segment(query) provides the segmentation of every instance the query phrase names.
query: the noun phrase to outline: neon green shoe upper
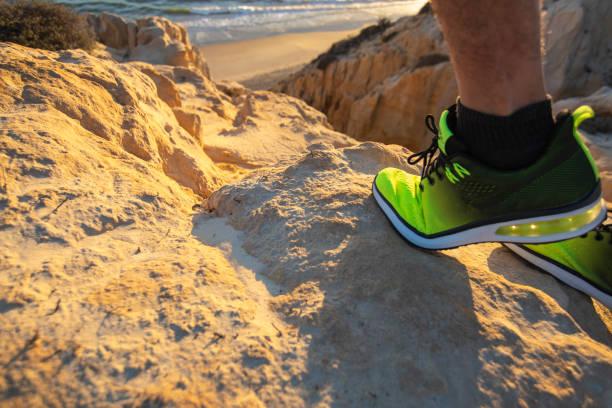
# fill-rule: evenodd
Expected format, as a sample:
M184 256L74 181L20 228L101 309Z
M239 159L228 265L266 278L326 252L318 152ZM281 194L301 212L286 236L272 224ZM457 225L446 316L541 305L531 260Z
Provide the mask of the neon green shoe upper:
M544 241L519 241L517 237L551 235L576 231L575 236L583 232L578 230L590 222L599 222L605 211L597 169L577 130L583 120L593 116L593 112L588 106L581 106L572 115L567 114L558 118L554 137L542 157L528 167L515 171L500 171L484 165L468 154L447 123L449 111L445 111L440 118L440 130L436 129L431 116L427 118L430 130L436 134L429 149L408 158L411 164L424 160L423 171L420 177L395 168L387 168L379 172L374 182L375 197L389 218L396 216L414 233L426 239L455 234L485 225L502 225L493 236L470 238L471 242L458 241L451 245L461 245L472 242L503 241L503 235L517 242L548 242ZM576 209L585 211L577 216L520 225L520 221L551 216L557 214L569 214ZM385 210L385 206L392 209L392 216ZM408 235L401 232L408 239L414 242ZM439 154L434 157L439 148Z
M608 294L612 296L612 225L603 225L580 237L555 243L531 245L522 245L541 258L553 263L586 279Z

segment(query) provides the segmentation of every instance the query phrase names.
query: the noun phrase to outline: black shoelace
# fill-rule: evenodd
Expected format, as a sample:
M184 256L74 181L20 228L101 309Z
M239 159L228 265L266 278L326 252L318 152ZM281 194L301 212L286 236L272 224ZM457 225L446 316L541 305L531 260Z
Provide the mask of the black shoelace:
M604 237L603 232L608 233L610 234L610 238L609 243L612 244L612 224L604 224L603 222L593 230L596 234L595 235L595 239L599 241L600 241L604 239ZM588 234L582 234L581 238L586 238ZM612 213L612 210L608 209L607 210L607 214L608 214Z
M446 166L449 162L446 156L439 150L438 141L438 130L435 124L435 119L433 115L426 115L425 122L428 130L434 134L431 144L428 148L421 152L409 156L407 160L409 164L414 165L422 161L421 181L426 178L433 186L436 180L431 176L434 171L440 180L443 180L443 174L438 173L438 169L443 166ZM422 183L419 183L419 187L422 192L424 188Z

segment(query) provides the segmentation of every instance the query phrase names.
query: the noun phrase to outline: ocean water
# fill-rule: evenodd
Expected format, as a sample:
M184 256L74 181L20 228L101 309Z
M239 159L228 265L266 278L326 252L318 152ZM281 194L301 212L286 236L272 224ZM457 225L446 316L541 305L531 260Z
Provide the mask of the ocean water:
M57 2L66 4L81 12L99 12L104 11L118 14L129 19L153 15L160 15L185 25L194 44L204 44L243 40L270 36L287 33L343 30L354 29L374 22L383 17L393 20L402 16L416 13L427 0L316 0L312 1L294 0L212 0L208 1L194 0L180 1L168 0L146 1L99 0L93 1L69 0L61 0Z

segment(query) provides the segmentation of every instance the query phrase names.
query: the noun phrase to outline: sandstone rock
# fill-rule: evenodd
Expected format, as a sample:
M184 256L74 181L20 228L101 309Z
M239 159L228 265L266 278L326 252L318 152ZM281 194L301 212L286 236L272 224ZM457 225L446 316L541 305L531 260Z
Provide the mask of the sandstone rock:
M431 135L425 128L423 112L431 114L433 108L446 107L454 103L457 94L453 71L449 61L447 49L436 21L431 13L422 13L416 16L402 18L386 29L365 39L360 43L350 40L347 46L337 47L342 52L336 55L333 47L329 52L320 56L303 70L280 82L273 90L283 92L303 99L312 106L325 112L334 128L362 140L374 140L386 143L397 143L419 150L430 143Z
M331 129L324 114L314 109L298 99L265 91L252 91L237 84L226 83L216 84L195 70L182 67L158 66L155 68L174 81L179 92L182 103L182 113L187 111L190 117L178 120L195 124L197 120L201 124L200 139L205 151L215 162L249 169L271 165L290 159L305 152L310 144L327 143L337 147L344 147L354 144L355 140Z
M371 197L372 178L381 167L391 166L418 171L405 165L406 149L371 143L341 149L322 146L296 161L218 190L208 200L208 207L244 234L243 248L263 264L258 270L260 279L272 279L270 307L301 333L310 337L305 364L308 370L300 376L305 406L328 400L339 406L462 406L573 405L589 400L595 406L606 406L610 401L611 339L612 316L604 307L522 262L499 244L486 244L432 253L410 246L396 234ZM197 222L204 228L211 221L208 214Z
M404 161L411 152L399 146L357 142L328 128L325 116L293 97L253 91L231 84L215 85L196 67L118 63L107 55L98 59L82 51L49 52L0 43L0 327L0 400L7 406L95 406L100 404L133 406L322 406L609 406L612 402L611 312L586 296L527 266L498 244L475 245L449 251L427 252L409 246L395 234L371 197L371 182L376 172L387 165L417 171ZM200 117L202 139L217 160L215 164L183 127L195 126ZM609 138L594 131L595 143L603 147L597 162L610 163ZM159 96L164 86L178 91L181 106L172 107ZM182 113L197 115L180 125L177 119ZM589 99L606 100L606 88ZM413 68L415 72L434 67L445 63ZM422 65L440 60L431 56ZM560 101L559 107L579 101Z
M134 35L133 27L129 27L125 19L118 15L104 12L97 15L87 14L87 19L89 24L93 29L99 41L104 44L116 49L128 47L130 40Z
M241 164L252 167L274 164L292 157L299 151L304 152L311 144L324 143L339 147L349 146L355 143L354 139L334 131L329 126L324 115L300 101L286 96L264 91L255 91L239 96L233 102L235 107L230 111L221 111L222 115L228 118L227 127L219 128L220 123L204 124L205 133L210 134L206 139L205 151L214 161ZM224 109L218 105L212 107L213 111L217 108ZM255 143L244 143L251 140Z
M543 14L543 30L545 46L545 61L544 68L547 87L548 92L556 99L588 95L605 85L612 85L612 48L609 43L612 36L612 3L604 0L565 0L563 1L549 1L545 3Z
M218 89L230 97L236 97L248 92L247 88L241 84L237 82L233 81L228 81L224 80L224 81L217 82L215 83Z
M179 107L175 107L173 111L177 120L179 124L193 136L200 146L203 146L202 127L201 118L197 113L189 111Z
M235 159L273 165L275 159L290 160L307 153L312 144L345 146L355 144L353 139L329 130L324 115L293 98L264 93L221 91L195 67L152 66L144 63L119 64L107 54L98 59L82 51L51 52L0 43L0 191L0 349L0 399L7 406L54 406L99 405L101 395L105 401L138 406L264 406L263 401L281 406L304 405L300 383L308 340L289 333L289 326L266 305L270 297L265 286L249 274L260 265L256 259L221 240L238 238L238 234L225 224L199 226L195 235L193 217L203 198L226 181L240 179L253 170L221 162L215 165L183 127L196 131L200 115L178 105L173 88L186 97L187 105L210 109L208 129L220 126L235 134L219 136L218 143L225 139ZM255 381L262 385L256 393L252 388ZM266 148L275 153L262 159Z
M193 406L239 406L240 399L253 398L253 391L243 385L243 380L230 374L232 363L215 370L216 379L206 378L212 367L226 363L225 342L216 347L214 333L226 333L228 340L235 334L230 321L251 322L251 312L259 306L245 295L246 288L221 250L206 246L191 236L193 207L200 201L197 195L177 183L178 175L204 183L211 179L211 168L196 169L199 159L183 149L159 146L159 150L168 150L174 160L165 167L128 153L122 145L96 136L51 103L18 103L0 108L0 326L0 362L0 398L5 406L97 406L103 399L113 405L117 399L132 405ZM170 143L155 130L158 121L168 122L168 134L180 144L187 135L176 123L168 107L158 100L155 107L148 105L125 105L150 124L148 130L159 143ZM139 93L143 100L156 98L153 82L133 68L125 68L126 73L103 67L103 73L116 74L119 81L144 88ZM89 57L71 51L60 56L83 59L71 70L87 72ZM99 114L111 124L113 115L124 116L123 111L109 111L108 103L97 106ZM240 353L254 343L247 331L239 331L242 346L230 345ZM59 82L40 69L38 89ZM72 80L74 92L87 97L76 73ZM11 61L32 62L23 54L10 53ZM2 79L6 79L6 50L2 49ZM271 326L256 339L276 335ZM44 53L46 64L52 64L54 54ZM206 350L206 356L195 357L194 349ZM89 86L99 93L102 87L90 81ZM58 62L53 72L66 75ZM215 391L217 384L223 384L224 392ZM3 88L0 99L5 102L6 94ZM28 50L35 57L44 55ZM25 69L22 76L33 74Z
M600 118L608 118L612 117L612 88L606 86L599 89L591 95L579 97L575 97L556 101L553 105L553 111L558 112L565 109L572 111L582 105L589 105L594 111L596 115L595 119ZM587 127L589 122L586 122Z
M124 49L116 49L105 45L99 42L94 42L92 48L88 51L91 56L102 59L106 59L116 61L123 61L125 57L126 53Z
M156 83L158 97L171 107L171 108L180 107L181 103L179 93L174 82L164 75L155 70L154 66L144 63L134 62L130 64L135 67L148 76Z
M432 133L428 132L420 138L410 138L406 128L420 128L424 122L424 117L431 112L440 112L448 107L456 97L457 93L452 66L447 62L442 62L416 67L409 73L396 75L387 79L368 94L351 105L349 113L351 119L347 124L346 133L360 139L369 139L373 134L381 136L374 139L385 143L404 144L410 145L413 150L420 151L426 148L431 142ZM360 114L368 111L373 113L369 117Z
M359 139L401 144L418 151L429 144L431 137L424 124L424 113L438 114L456 101L457 88L447 50L437 23L431 11L425 10L415 16L404 18L370 36L359 36L334 45L328 52L320 56L302 70L279 83L273 90L301 98L312 106L326 113L334 128ZM549 92L555 99L589 95L602 86L611 84L612 48L608 45L612 27L608 22L612 17L612 3L601 0L562 0L545 2L542 21L545 44L545 75Z
M20 121L22 115L30 115L33 108L43 105L48 111L63 115L82 130L78 133L99 142L110 144L134 156L198 194L204 196L208 195L222 184L224 179L220 171L186 131L179 126L170 107L158 98L158 89L153 81L137 69L128 65L122 65L110 60L97 59L82 51L47 52L8 44L0 44L0 59L4 62L0 69L0 76L9 82L10 86L1 88L0 110L11 113L11 118ZM21 116L12 112L17 106L22 111ZM60 132L48 127L48 132ZM7 123L5 129L11 129Z
M154 41L158 41L162 37L166 37L172 41L180 42L184 44L188 41L186 30L182 25L175 24L164 18L154 17L147 17L136 20L137 34L137 44L141 45L145 45Z
M150 17L137 20L136 25L137 30L136 37L136 46L130 54L130 59L144 61L155 64L163 64L187 67L193 66L203 72L205 76L210 77L207 66L201 55L197 49L191 45L184 27L173 23L166 19L158 17Z
M120 61L142 61L154 64L162 64L186 67L192 67L200 71L205 77L210 78L209 70L205 60L198 49L191 45L185 27L161 17L153 17L141 18L134 22L126 22L122 17L107 13L101 13L97 16L89 15L88 20L96 33L100 42L118 51L109 51Z
M119 64L107 57L98 59L78 51L54 54L43 64L37 65L36 74L29 75L28 60L46 55L44 51L33 51L31 56L27 48L3 46L3 58L10 60L1 72L14 86L4 88L5 96L0 107L8 109L16 103L40 103L50 105L79 122L82 127L96 136L123 147L126 151L158 167L194 193L206 196L222 183L224 178L220 171L210 160L210 155L219 163L251 169L290 159L305 152L310 144L326 143L339 148L356 143L353 139L330 129L325 116L302 102L293 98L268 92L255 92L229 84L221 85L221 90L195 67L159 65L155 66L139 62ZM51 78L57 78L53 86L41 85L54 82ZM180 30L173 33L174 37L182 35Z
M212 92L215 87L213 86L213 82L200 71L193 68L182 67L180 66L158 65L155 68L176 83L190 83L196 88L203 86L208 91Z

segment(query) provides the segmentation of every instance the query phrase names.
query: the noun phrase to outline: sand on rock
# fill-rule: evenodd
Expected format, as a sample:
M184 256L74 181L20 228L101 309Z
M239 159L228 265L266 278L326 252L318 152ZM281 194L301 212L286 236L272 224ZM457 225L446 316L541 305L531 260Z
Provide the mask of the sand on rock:
M19 137L8 137L24 127L32 127L32 139L52 150L52 146L43 138L34 136L39 132L45 132L53 137L66 138L78 144L80 140L101 144L106 141L125 153L141 159L195 193L205 197L225 182L219 169L199 147L192 137L178 124L170 107L159 98L156 84L146 75L128 65L118 64L111 60L95 58L83 51L50 52L6 44L0 44L0 58L3 62L0 72L4 85L1 89L0 110L6 113L4 117L2 142L5 149L18 151L24 148L25 141ZM54 130L56 120L45 115L61 118L59 126L72 126L77 128L81 135L77 138L63 136L62 131ZM41 163L41 172L52 172L55 163L62 160L56 158L47 163ZM95 158L85 156L78 159L92 166Z
M284 293L269 300L270 307L301 334L310 336L300 384L305 405L374 406L568 406L577 405L606 406L611 403L612 337L612 317L608 309L549 276L528 267L499 244L485 244L438 252L425 251L411 246L396 234L370 195L373 176L381 167L390 166L416 171L405 163L406 150L372 143L341 149L325 147L313 150L292 164L220 189L207 200L208 208L244 234L243 248L264 265L261 274L275 282Z
M412 247L397 236L371 197L371 183L376 172L388 165L418 172L405 161L411 152L401 146L358 142L330 129L324 115L291 96L252 91L234 83L213 83L200 68L174 60L175 65L117 61L98 49L96 57L81 51L47 52L0 43L0 349L0 405L13 407L132 406L331 407L374 406L612 406L612 311L529 266L498 244L475 245L449 251L429 252ZM609 179L609 133L605 119L590 127L584 137L594 147L597 163ZM182 33L158 21L150 31L152 38L179 38ZM587 96L604 118L609 89ZM582 101L571 99L559 105L560 109Z
M240 233L214 218L204 224L198 214L202 199L227 182L242 178L253 169L213 162L202 147L202 140L191 134L175 109L199 104L197 98L181 100L186 88L203 95L199 107L221 104L226 108L206 117L208 126L233 126L232 112L250 125L249 132L239 133L241 143L227 147L237 158L252 153L262 141L291 140L292 131L311 129L313 138L299 134L294 145L265 160L269 164L306 153L309 139L339 146L355 145L353 139L329 130L321 113L290 97L258 94L257 110L242 109L242 103L233 104L229 86L218 87L194 69L141 63L119 63L108 57L97 58L82 51L51 52L0 43L0 265L0 406L260 406L269 400L288 407L302 404L299 387L285 392L286 384L296 384L302 372L307 338L278 334L288 325L265 305L279 290L261 284L261 263L241 249ZM258 124L275 119L275 125ZM206 132L196 135L206 139Z

